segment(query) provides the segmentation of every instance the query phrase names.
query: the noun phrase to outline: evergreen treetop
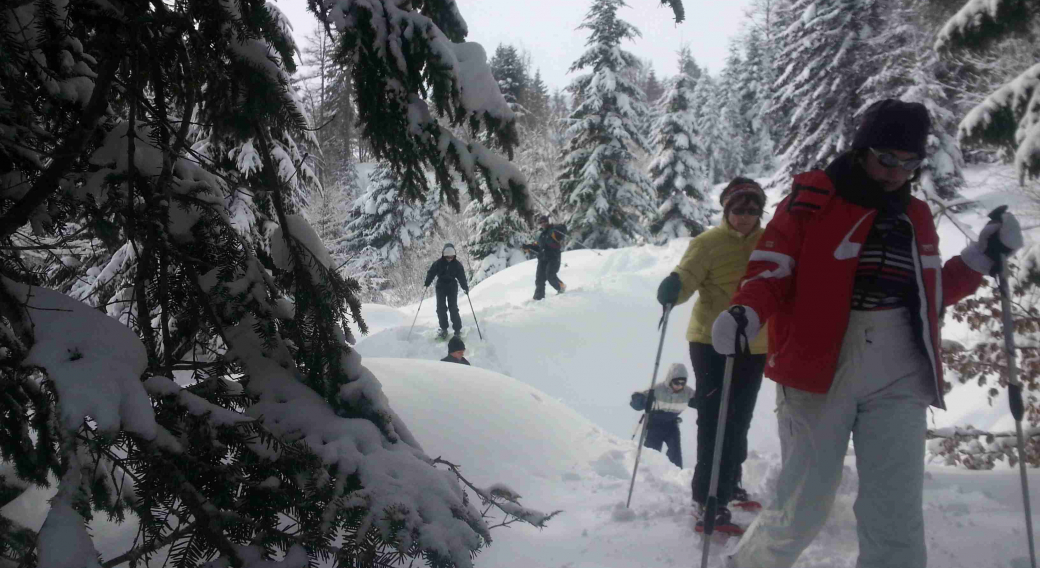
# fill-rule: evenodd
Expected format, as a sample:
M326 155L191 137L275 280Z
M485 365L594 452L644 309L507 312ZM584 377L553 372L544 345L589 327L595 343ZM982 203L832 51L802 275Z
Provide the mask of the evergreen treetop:
M575 95L576 105L569 118L569 140L563 156L560 178L562 209L570 214L568 222L573 242L592 248L624 246L645 237L647 233L645 219L653 215L653 190L644 174L635 166L631 148L648 150L641 129L648 112L641 89L628 76L641 63L635 56L619 47L621 40L638 36L638 30L617 17L617 10L626 4L620 0L595 0L580 28L589 31L588 48L571 66L572 71L591 70L575 79L569 88Z

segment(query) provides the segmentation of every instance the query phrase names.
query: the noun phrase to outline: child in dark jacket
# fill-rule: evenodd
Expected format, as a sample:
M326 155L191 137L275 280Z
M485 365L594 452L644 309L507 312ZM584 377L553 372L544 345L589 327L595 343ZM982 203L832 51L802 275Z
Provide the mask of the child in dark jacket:
M462 339L454 335L448 342L448 349L449 355L440 360L443 362L460 363L460 364L471 365L464 356L466 347Z

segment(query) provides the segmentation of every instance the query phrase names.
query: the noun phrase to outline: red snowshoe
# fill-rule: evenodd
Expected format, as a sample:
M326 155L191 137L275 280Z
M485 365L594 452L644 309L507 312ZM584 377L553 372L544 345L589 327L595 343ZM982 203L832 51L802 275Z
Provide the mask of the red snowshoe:
M716 519L714 527L714 532L720 533L731 536L739 536L744 533L744 529L732 521L731 517L731 513L727 507L719 507L716 515ZM698 533L704 533L704 520L698 520L694 529ZM703 510L699 513L703 517Z
M760 511L763 507L761 503L753 500L749 500L745 501L730 501L729 506L737 508L742 510L746 512L756 512Z
M752 500L746 490L740 487L734 489L733 497L729 504L731 506L747 512L757 512L762 509L762 505L760 502Z

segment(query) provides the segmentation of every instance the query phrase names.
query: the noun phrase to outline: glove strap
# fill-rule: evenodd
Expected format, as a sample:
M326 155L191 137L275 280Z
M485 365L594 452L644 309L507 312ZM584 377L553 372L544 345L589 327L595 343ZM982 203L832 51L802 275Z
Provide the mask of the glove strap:
M746 307L738 305L729 308L728 313L733 317L737 324L737 330L735 336L735 347L734 354L749 354L749 340L747 334L747 327L749 322L746 313ZM744 341L744 348L741 347L741 337Z
M993 266L990 270L990 276L996 276L1002 272L1004 264L1003 260L1013 251L999 239L999 230L987 239L985 255L994 260ZM1008 209L1008 205L1003 205L994 209L988 216L991 222L1003 223L1003 215Z

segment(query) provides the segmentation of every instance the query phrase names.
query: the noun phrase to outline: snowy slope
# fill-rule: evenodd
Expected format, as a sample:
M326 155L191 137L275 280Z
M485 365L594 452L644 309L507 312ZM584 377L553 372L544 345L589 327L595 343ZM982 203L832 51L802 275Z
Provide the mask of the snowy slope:
M487 420L508 419L556 425L554 437L538 440L544 431L527 426L490 445L482 435L479 451L516 452L526 457L525 465L545 460L559 464L559 452L571 452L571 470L527 465L478 466L489 477L479 482L505 481L528 498L528 506L566 509L544 532L510 529L480 560L484 566L640 566L695 565L699 546L688 517L690 471L669 466L657 452L647 451L648 466L638 481L632 520L616 514L614 507L625 499L627 484L620 471L630 471L635 450L629 441L637 416L626 404L630 392L648 387L658 338L655 287L680 259L688 240L680 240L663 247L646 246L612 251L576 251L565 253L560 276L569 286L566 294L556 295L550 290L544 302L532 302L535 262L526 262L495 275L471 290L485 342L478 339L466 297L460 298L469 359L475 366L501 372L556 399L539 405L529 404L530 392L497 403L484 389L472 397L473 404L496 414ZM967 472L930 463L925 498L932 566L1023 566L1026 554L1017 471L1004 467L992 472ZM356 347L375 366L372 356L435 360L443 357L447 347L431 339L437 325L432 300L423 303L411 341L405 339L417 305L401 308L402 327L375 328ZM829 524L798 566L854 566L857 545L852 507L856 490L854 457L848 458L846 479ZM779 466L772 382L764 383L748 441L754 454L746 465L745 480L750 490L765 495ZM929 422L937 426L968 423L987 428L1006 428L1012 424L1003 399L990 408L981 388L958 384L947 399L949 411L934 411ZM448 454L455 438L440 422L428 429L414 423L424 411L404 408L411 401L434 406L435 393L424 391L421 396L395 390L390 368L380 375L398 413L409 418L413 429L437 436L423 441L431 455ZM979 200L979 209L961 217L977 233L992 206L1016 200L1002 191L1004 180L999 167L970 171L967 198ZM684 334L692 302L675 309L666 337L661 367L676 361L690 365ZM941 217L938 222L944 258L958 254L968 240L952 222ZM567 428L540 414L564 405L589 420ZM695 412L684 414L683 453L688 465L695 455ZM943 331L949 338L971 341L968 330L951 320ZM464 397L451 389L452 406ZM525 481L510 478L510 472L521 473ZM716 551L733 544L720 542Z
M658 451L644 451L631 511L622 510L636 449L630 438L638 415L626 405L630 392L648 387L658 338L657 325L660 309L654 298L657 285L680 258L686 239L661 247L648 246L613 251L565 253L561 276L569 285L568 293L533 303L534 262L523 263L495 275L471 290L485 340L479 340L465 296L460 299L471 367L437 362L446 352L446 344L432 341L436 323L432 298L425 300L410 342L406 338L418 305L398 309L366 304L363 310L372 333L356 343L366 365L379 378L392 406L431 455L462 465L462 474L480 487L503 482L523 496L522 504L535 509L565 511L541 531L521 525L493 529L494 544L477 558L477 566L492 568L625 568L699 565L701 540L693 531L689 487L693 469L676 469ZM930 566L1025 568L1026 549L1017 472L1004 466L993 472L968 472L929 464L925 500ZM845 481L828 525L797 566L804 568L853 567L857 549L853 505L856 489L855 457L848 457ZM751 456L745 466L745 486L765 497L779 468L772 382L764 383L750 434ZM970 422L983 428L1009 425L1004 399L989 407L980 388L958 385L948 398L949 412L934 412L936 425ZM675 309L666 337L662 368L677 360L689 365L685 335L691 303ZM107 559L122 551L135 532L132 526L116 527L100 518L92 526L99 552ZM997 185L987 170L972 171L972 197L984 200L981 212L964 217L978 231L990 206L1008 197L990 194ZM47 493L31 491L0 512L38 528ZM958 253L965 239L947 220L939 223L945 257ZM690 410L681 426L687 466L695 455L695 412ZM716 540L711 566L721 566L720 556L736 542ZM964 330L948 323L947 336L970 340ZM1040 495L1040 474L1030 474L1034 496ZM753 517L737 512L737 521L746 524ZM1033 497L1033 510L1040 510L1040 498Z

